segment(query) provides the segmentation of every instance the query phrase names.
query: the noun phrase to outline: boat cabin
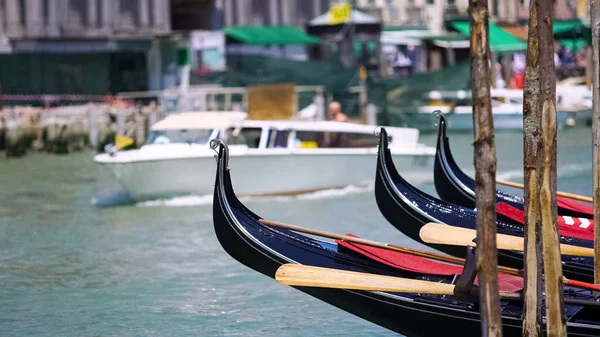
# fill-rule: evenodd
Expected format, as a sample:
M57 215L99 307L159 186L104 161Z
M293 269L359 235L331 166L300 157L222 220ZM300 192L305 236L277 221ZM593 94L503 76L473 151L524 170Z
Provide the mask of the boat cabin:
M378 138L375 133L376 126L351 123L345 123L330 121L311 121L283 120L279 121L259 120L246 120L246 114L241 112L188 112L172 114L152 126L146 145L184 144L208 146L210 140L216 138L221 139L230 146L246 146L250 149L285 149L308 148L314 149L327 148L377 148ZM417 145L418 137L418 130L404 128L386 127L392 139L390 146L395 143L396 138L403 146Z

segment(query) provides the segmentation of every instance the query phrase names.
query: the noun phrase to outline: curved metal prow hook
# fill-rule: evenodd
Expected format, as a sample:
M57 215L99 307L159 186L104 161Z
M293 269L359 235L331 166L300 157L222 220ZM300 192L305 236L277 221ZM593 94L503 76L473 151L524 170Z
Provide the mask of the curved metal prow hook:
M373 134L377 137L379 137L382 127L383 126L378 125L374 127Z
M434 120L434 125L435 127L439 127L440 123L440 121L443 117L443 113L441 110L437 109L432 112L432 113Z
M217 163L220 158L223 158L223 163L225 168L227 168L227 163L229 154L228 152L228 148L224 142L220 139L214 139L210 140L209 145L212 150L216 152L215 157ZM218 150L216 149L219 148Z

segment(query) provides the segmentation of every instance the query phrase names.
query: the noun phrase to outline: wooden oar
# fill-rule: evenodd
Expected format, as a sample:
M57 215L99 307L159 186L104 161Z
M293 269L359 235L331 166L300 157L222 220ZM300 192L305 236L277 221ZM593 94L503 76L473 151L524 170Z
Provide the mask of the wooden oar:
M279 222L264 219L260 219L259 222L266 225L285 228L299 232L315 235L328 238L361 244L397 252L404 253L421 257L432 259L443 262L455 264L464 265L465 261L464 259L458 258L452 256L426 252L385 243L359 238L352 237L324 231L317 230ZM507 268L507 273L512 272L512 268ZM514 269L514 270L518 273L518 270Z
M385 243L328 232L298 226L264 219L258 221L266 225L285 228L299 232L315 235L323 237L366 245L374 247L421 257L448 263L460 265L465 265L465 259L441 254L426 252ZM579 281L569 280L564 277L563 284L589 290L600 291L600 285L597 285ZM522 277L523 273L522 270L502 266L498 266L498 271L504 274ZM443 234L451 238L454 234ZM445 225L439 225L449 227Z
M446 295L455 295L454 292L455 285L435 282L410 279L366 273L319 267L289 263L280 266L276 272L275 278L278 283L291 286L315 287L352 290L377 291L408 293L416 293ZM565 298L565 304L596 307L600 306L599 302ZM499 292L501 298L507 300L523 300L523 295L519 293Z
M591 203L593 203L593 198L581 195L571 193L563 192L558 191L557 194L559 196L575 200ZM519 183L501 180L496 180L497 183L500 184L507 186L523 189L524 185Z
M475 246L473 240L476 236L476 230L461 228L435 223L428 223L420 229L420 236L423 241L430 243L446 244L464 246ZM524 242L523 238L516 237L502 234L497 234L497 245L498 249L516 250L523 250ZM600 291L600 285L574 280L570 280L563 276L563 284L574 287L596 291ZM571 254L578 256L589 256L593 254L593 250L589 248L573 246L561 244L561 251L573 251L580 254ZM523 276L522 271L518 270L519 276ZM499 266L499 270L504 267Z
M445 225L431 222L423 226L420 231L420 236L423 241L430 243L465 246L475 246L473 240L476 236L476 230ZM497 234L497 249L524 251L524 238L502 234ZM594 253L593 249L589 248L563 244L560 245L561 254L585 257L593 257Z
M280 266L276 273L275 278L278 283L286 285L330 288L358 290L412 293L422 293L442 295L454 295L454 285L429 281L425 281L373 274L310 266L289 263ZM514 293L505 293L512 298L518 298L518 294Z

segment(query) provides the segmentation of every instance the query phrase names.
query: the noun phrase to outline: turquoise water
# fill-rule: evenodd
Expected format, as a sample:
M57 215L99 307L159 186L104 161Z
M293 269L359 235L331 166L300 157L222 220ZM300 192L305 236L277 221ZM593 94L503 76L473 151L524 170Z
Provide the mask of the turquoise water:
M328 305L244 267L225 253L216 239L212 226L211 196L196 196L107 208L96 207L91 203L96 195L115 191L116 186L109 175L91 162L92 152L62 157L31 153L24 158L13 160L0 159L0 336L339 336L392 336L396 334ZM328 191L292 198L248 199L246 205L265 218L341 233L352 233L364 237L417 248L425 248L404 237L387 223L377 210L372 189L349 188L342 191ZM591 195L591 129L579 128L561 133L559 139L559 186L561 190ZM518 134L497 134L499 178L522 181L522 136ZM472 174L472 134L451 136L451 144L458 161L467 172ZM419 186L429 193L435 194L432 184ZM427 136L423 141L431 145L435 144L435 136Z

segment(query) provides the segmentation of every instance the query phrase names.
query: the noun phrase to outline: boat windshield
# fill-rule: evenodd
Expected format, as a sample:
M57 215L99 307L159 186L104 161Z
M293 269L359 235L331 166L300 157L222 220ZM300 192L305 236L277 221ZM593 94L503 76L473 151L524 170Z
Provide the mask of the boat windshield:
M167 144L172 143L205 144L208 142L213 130L211 129L207 129L203 130L155 130L151 131L146 144Z

